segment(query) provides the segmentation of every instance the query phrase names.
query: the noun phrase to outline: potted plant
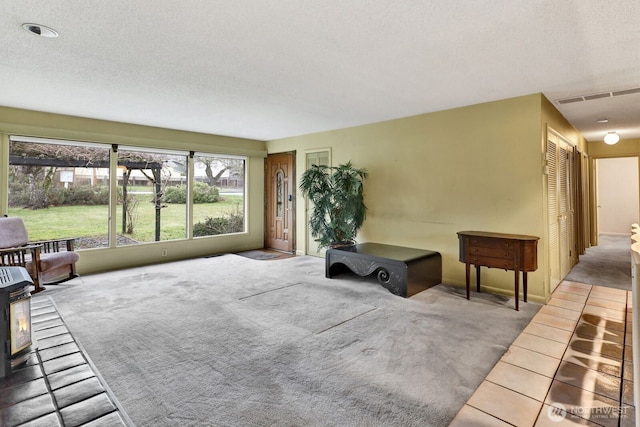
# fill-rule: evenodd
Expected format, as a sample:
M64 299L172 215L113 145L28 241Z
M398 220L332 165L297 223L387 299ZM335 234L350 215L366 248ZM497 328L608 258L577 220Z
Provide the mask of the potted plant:
M355 238L365 219L367 209L364 203L363 192L363 183L368 175L367 169L355 169L350 161L335 167L320 165L313 165L303 173L299 187L302 192L313 204L313 210L309 220L311 234L319 244L319 248L326 247L332 247L355 244Z

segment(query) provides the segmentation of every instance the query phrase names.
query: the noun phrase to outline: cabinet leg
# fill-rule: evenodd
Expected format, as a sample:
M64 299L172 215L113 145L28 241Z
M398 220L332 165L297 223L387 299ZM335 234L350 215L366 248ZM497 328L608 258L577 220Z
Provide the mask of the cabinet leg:
M481 279L480 270L480 266L475 266L476 272L476 284L477 292L480 293L480 287Z
M466 263L465 265L466 269L465 271L466 275L466 297L469 301L470 297L470 264Z
M515 310L518 311L519 311L519 272L517 269L515 272Z
M527 283L528 285L527 276L527 271L523 272L523 297L524 302L527 302Z

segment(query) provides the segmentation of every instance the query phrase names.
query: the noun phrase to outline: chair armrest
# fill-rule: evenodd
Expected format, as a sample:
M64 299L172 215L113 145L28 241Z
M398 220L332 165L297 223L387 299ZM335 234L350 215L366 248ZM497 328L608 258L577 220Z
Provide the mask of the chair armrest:
M21 252L25 252L37 249L41 249L43 245L37 244L29 244L24 246L7 248L0 249L0 253L8 253Z
M75 238L67 238L63 239L59 239L45 240L30 242L30 244L36 244L42 246L42 253L52 253L61 251L61 247L68 251L74 251L74 246Z
M77 239L74 237L72 238L50 239L45 240L31 241L28 243L30 244L38 244L53 243L57 242L62 243L60 242L65 242Z
M27 262L32 261L32 269L36 268L40 261L40 254L41 246L29 244L24 246L0 249L0 265L5 266L18 266L27 267ZM36 269L31 272L35 274Z

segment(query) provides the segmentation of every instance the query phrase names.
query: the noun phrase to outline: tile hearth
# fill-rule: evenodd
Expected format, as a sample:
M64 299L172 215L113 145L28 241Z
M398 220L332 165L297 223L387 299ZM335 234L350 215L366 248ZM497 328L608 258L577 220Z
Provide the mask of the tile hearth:
M112 427L133 425L93 366L68 330L50 297L33 296L32 301L32 328L35 347L25 365L17 369L8 377L0 379L0 425L10 427L24 427L47 426L74 427L78 426L95 427Z

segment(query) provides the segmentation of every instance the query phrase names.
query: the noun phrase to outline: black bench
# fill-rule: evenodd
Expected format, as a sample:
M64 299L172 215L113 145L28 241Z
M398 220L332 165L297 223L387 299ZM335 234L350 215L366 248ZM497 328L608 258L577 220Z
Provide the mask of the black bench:
M394 294L403 297L409 297L442 282L442 267L441 254L433 251L374 243L364 243L349 247L328 249L325 258L325 274L327 278L350 271L361 276L366 276L375 273L380 284Z

